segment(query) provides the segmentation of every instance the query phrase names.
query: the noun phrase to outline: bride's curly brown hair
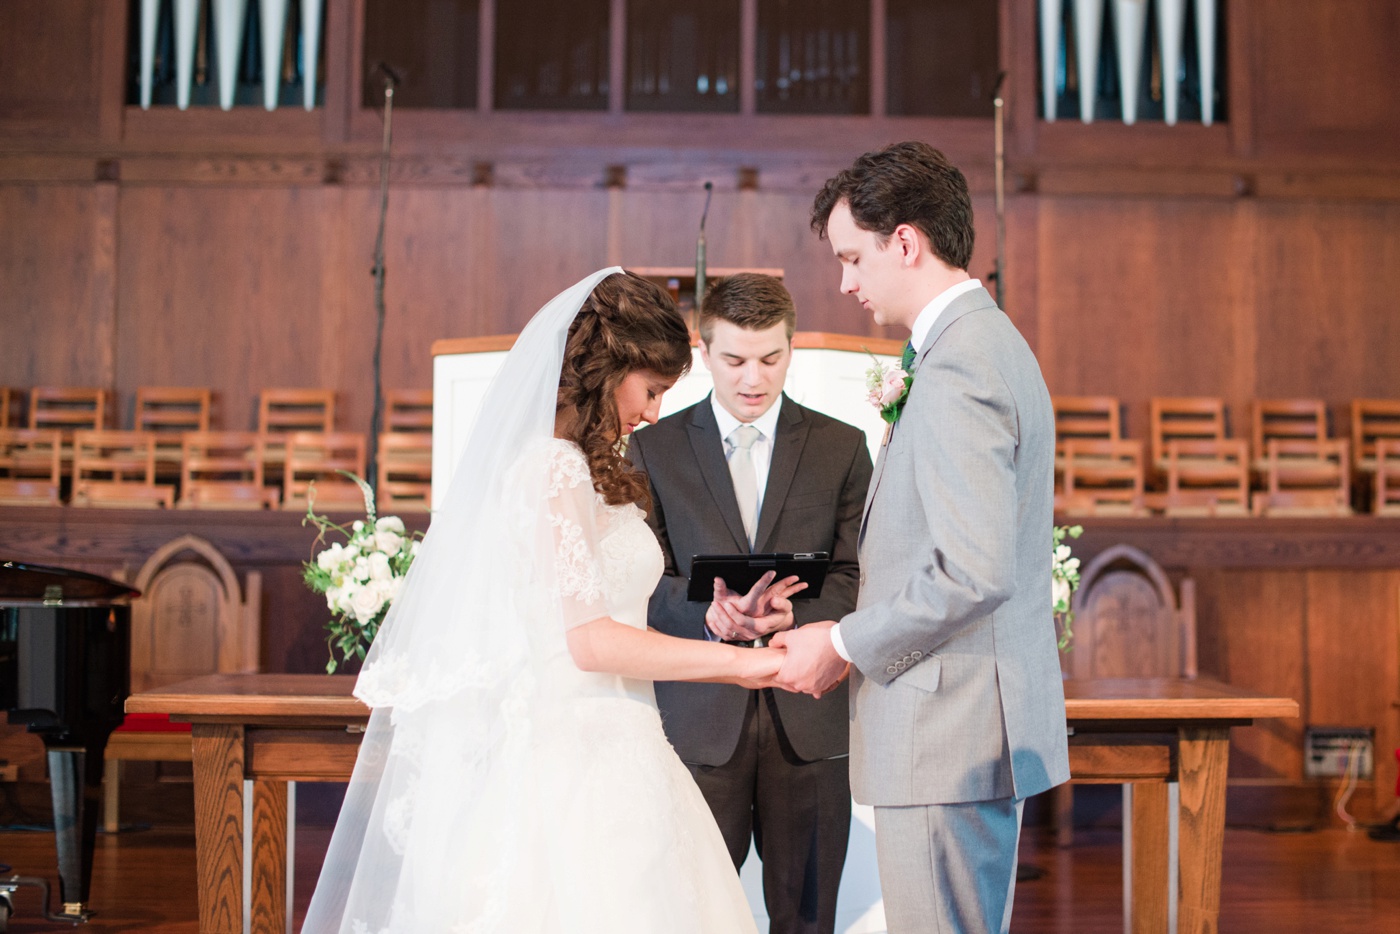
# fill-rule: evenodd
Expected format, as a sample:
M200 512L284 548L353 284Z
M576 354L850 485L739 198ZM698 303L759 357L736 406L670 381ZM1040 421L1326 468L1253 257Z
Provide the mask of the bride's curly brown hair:
M602 279L585 301L568 332L555 411L571 411L571 417L563 420L563 435L580 447L586 458L594 488L610 506L632 502L649 511L651 504L646 475L632 466L619 451L621 429L615 393L627 375L643 369L667 380L677 380L689 370L692 358L689 331L670 294L661 287L628 271Z

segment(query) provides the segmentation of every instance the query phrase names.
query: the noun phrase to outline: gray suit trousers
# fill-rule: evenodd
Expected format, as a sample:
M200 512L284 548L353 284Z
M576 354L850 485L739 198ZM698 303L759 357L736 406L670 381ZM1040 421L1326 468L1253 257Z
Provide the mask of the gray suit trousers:
M1023 802L1010 798L955 804L874 808L879 873L889 934L985 934L1008 931L1011 915Z

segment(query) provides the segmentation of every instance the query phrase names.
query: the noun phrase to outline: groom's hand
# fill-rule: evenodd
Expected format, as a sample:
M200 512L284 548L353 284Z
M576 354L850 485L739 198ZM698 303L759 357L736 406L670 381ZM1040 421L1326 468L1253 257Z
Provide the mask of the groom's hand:
M778 685L790 691L809 693L818 698L834 689L849 673L849 664L836 653L830 634L834 621L808 623L801 628L778 633L771 641L772 646L786 649L787 653L777 677Z

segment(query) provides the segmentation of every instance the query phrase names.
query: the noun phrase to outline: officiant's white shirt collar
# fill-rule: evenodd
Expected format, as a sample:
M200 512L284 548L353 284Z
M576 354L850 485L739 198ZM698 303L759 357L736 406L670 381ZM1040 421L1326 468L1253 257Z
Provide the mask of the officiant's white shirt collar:
M917 353L922 351L928 336L940 315L958 296L982 287L980 279L972 278L949 287L937 295L921 310L911 329L911 343Z
M781 392L779 397L767 411L751 423L770 444L775 437L776 425L783 399ZM712 392L709 397L716 419L721 438L726 440L733 431L743 424L721 404Z

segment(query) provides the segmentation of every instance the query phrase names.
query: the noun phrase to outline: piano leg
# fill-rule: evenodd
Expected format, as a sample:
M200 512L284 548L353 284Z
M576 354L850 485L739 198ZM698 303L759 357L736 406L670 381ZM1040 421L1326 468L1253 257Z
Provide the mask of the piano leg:
M100 809L102 756L99 752L94 758L84 747L57 747L47 749L61 894L61 916L69 920L85 922L92 914L87 910L98 816ZM97 768L95 777L90 765L95 758Z

